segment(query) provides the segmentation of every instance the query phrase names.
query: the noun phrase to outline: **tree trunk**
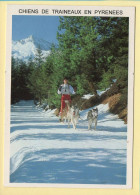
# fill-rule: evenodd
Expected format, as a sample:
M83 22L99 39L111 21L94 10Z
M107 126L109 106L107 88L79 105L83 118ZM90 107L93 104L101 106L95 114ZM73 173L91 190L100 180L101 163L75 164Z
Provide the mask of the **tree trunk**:
M89 87L91 91L92 91L94 95L97 95L96 87L93 82L89 81Z

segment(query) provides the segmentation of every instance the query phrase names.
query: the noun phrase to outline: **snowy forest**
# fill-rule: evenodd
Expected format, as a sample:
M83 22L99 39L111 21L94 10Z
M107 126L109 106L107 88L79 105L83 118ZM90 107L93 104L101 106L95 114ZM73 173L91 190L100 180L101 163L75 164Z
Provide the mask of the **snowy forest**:
M60 104L60 97L57 93L57 89L62 82L64 77L69 77L69 82L74 88L76 92L76 96L81 97L85 94L92 94L97 95L97 90L104 90L116 81L115 84L119 90L116 92L121 94L119 103L123 109L127 106L128 71L128 38L129 20L128 18L112 17L60 17L60 23L57 34L58 45L51 44L50 55L44 59L42 52L39 46L36 52L36 55L34 59L30 58L28 62L23 61L12 57L12 69L11 92L11 104L15 103L21 100L29 100L33 99L40 102L40 104L44 102L55 108L59 108Z

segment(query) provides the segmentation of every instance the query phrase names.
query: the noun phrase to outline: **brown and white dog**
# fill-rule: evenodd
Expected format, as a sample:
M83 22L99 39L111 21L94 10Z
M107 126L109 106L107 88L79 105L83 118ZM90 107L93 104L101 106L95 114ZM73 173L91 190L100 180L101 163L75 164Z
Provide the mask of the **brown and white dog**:
M72 124L74 129L76 129L76 126L78 122L79 118L79 108L76 106L71 106L70 108L70 104L68 100L65 100L66 106L61 115L61 121L67 120L68 122L68 127L70 127L70 121Z

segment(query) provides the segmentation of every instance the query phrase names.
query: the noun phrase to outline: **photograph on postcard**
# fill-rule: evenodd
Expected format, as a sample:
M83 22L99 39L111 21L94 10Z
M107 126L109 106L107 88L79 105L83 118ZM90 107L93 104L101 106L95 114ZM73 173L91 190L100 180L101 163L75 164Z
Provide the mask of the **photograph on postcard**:
M133 95L133 81L131 75L134 64L130 63L130 57L129 53L132 48L130 37L134 38L130 33L130 19L129 15L109 16L92 16L81 15L75 16L62 13L61 17L57 12L55 15L28 15L24 14L11 15L11 34L11 53L9 54L11 64L7 64L10 68L11 75L10 110L10 128L5 130L9 132L9 144L10 148L9 155L9 184L61 184L104 185L127 186L129 171L132 170L131 164L128 160L132 161L132 154L131 156L132 145L128 147L128 141L132 142L132 138L133 127L129 128L129 118L128 116L131 111L133 103L129 101L129 94ZM132 87L128 87L131 83Z

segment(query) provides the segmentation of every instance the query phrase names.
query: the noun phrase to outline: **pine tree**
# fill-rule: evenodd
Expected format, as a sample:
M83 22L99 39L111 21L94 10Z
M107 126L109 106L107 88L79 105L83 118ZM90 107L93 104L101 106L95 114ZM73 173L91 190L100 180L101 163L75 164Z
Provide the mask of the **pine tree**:
M61 17L60 19L60 23L59 30L61 30L65 29L64 33L58 33L59 48L61 52L62 56L61 58L61 62L60 62L62 66L64 71L64 75L69 76L73 82L74 80L73 84L77 85L78 91L84 92L83 93L87 91L87 88L91 88L92 91L95 92L95 85L91 87L91 83L100 77L95 75L99 72L98 71L96 64L95 55L96 55L95 51L98 33L95 31L96 21L91 17ZM77 81L76 77L79 78L77 77L84 73L84 77L87 85L85 85L86 87L81 91L79 88L79 79ZM77 83L74 83L76 79Z
M12 56L12 64L11 81L11 102L14 103L16 102L25 99L23 100L31 99L32 97L32 96L27 86L28 84L28 82L30 70L27 64L21 60L17 59L14 59Z
M36 57L32 72L30 75L29 84L30 89L36 98L40 101L46 98L50 105L60 106L60 97L57 93L57 90L60 84L62 84L64 77L68 77L71 85L77 88L77 94L82 95L86 93L92 93L96 94L97 88L103 89L109 87L113 83L113 79L117 79L118 87L120 88L120 92L125 94L125 97L127 97L128 56L128 18L111 17L60 17L60 24L57 35L58 41L59 42L58 46L52 45L50 54L44 62L42 51L38 48Z
M36 54L34 59L35 63L35 65L39 67L40 65L41 67L42 62L43 64L44 59L42 51L40 47L40 45L39 45L36 50Z

